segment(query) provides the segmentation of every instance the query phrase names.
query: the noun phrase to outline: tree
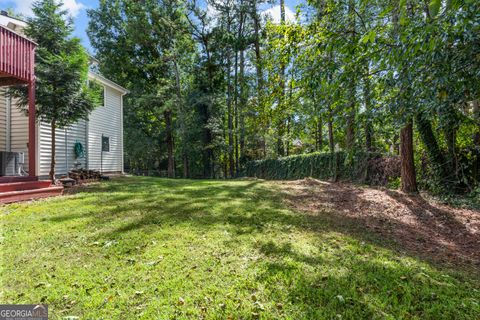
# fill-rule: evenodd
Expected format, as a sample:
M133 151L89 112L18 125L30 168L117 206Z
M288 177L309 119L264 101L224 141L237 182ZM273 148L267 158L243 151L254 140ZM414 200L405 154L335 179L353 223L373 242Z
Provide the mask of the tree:
M188 32L186 18L184 14L185 7L183 1L171 0L161 2L150 0L141 2L132 0L119 0L111 1L101 0L98 9L89 10L90 21L88 31L92 44L101 63L100 68L102 72L131 90L133 98L127 101L125 108L132 109L130 114L137 120L129 123L136 125L140 124L143 131L152 139L159 141L158 147L152 150L161 156L162 145L166 144L167 156L167 173L169 177L175 177L175 117L179 115L184 118L184 98L182 92L182 62L186 60L193 50ZM186 159L185 149L181 147L184 160ZM131 131L127 129L124 133L128 135Z
M238 177L247 161L314 152L331 152L331 159L340 159L335 152L347 150L349 162L364 154L370 157L380 154L401 158L402 190L415 193L419 187L435 190L471 190L479 179L468 162L480 140L478 131L480 85L478 74L480 59L471 59L480 53L478 25L479 1L421 0L329 0L309 1L297 9L297 20L293 23L286 21L287 2L281 0L269 2L280 6L280 24L269 22L262 13L266 1L256 0L159 1L101 0L99 10L91 11L90 36L105 74L130 89L132 93L126 104L126 137L140 137L139 130L145 135L146 156L139 155L138 167L155 160L157 167L171 167L172 154L183 161L184 177ZM128 147L131 154L138 154L140 142Z
M88 55L80 43L80 39L72 36L73 29L71 19L67 17L67 12L62 9L63 2L52 0L39 0L32 5L34 16L28 19L28 25L25 29L25 34L37 43L35 72L37 89L36 94L37 115L40 120L51 124L51 160L49 176L51 180L55 181L55 155L56 129L68 126L87 116L95 107L96 100L93 91L88 88ZM18 88L12 93L20 99L21 108L25 110L28 99L25 90Z

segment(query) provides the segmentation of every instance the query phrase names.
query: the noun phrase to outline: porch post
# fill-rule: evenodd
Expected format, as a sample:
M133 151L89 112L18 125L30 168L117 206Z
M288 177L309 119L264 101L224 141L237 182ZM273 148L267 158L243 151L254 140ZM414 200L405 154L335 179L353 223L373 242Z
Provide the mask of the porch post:
M36 126L35 93L35 82L34 77L29 83L28 87L29 105L29 110L28 114L29 116L28 121L29 129L29 137L28 148L29 156L28 154L29 172L29 176L36 176Z

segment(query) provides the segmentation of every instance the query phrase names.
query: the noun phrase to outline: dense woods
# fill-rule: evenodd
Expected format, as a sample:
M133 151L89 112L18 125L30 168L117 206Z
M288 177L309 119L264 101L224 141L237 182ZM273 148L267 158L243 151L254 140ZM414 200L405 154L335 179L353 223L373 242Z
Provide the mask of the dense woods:
M132 91L125 102L125 140L126 164L130 171L179 177L231 178L246 175L246 168L257 168L264 159L289 159L296 154L298 159L312 153L325 153L318 159L333 155L342 168L354 167L359 155L372 154L378 168L382 165L377 158L398 159L402 190L416 193L418 187L436 192L477 192L480 168L480 43L480 2L473 0L327 0L310 1L297 7L295 20L286 19L284 0L279 0L280 18L277 22L265 13L266 3L260 0L209 0L205 2L172 0L101 0L98 9L89 10L90 22L88 33L104 74Z

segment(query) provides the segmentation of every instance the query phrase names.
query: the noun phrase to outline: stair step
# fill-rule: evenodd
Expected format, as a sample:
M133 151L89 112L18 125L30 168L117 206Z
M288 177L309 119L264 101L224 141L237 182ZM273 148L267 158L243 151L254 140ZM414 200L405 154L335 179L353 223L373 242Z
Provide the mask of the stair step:
M45 188L28 190L4 192L0 193L0 203L6 204L9 203L24 201L49 197L56 196L63 194L63 187L55 186Z
M19 182L34 181L38 181L38 177L34 176L35 177L29 176L0 176L0 183L12 183Z
M36 189L47 188L51 186L51 181L49 180L44 180L40 181L30 181L22 182L8 183L0 184L0 193L5 192L16 191L29 190Z

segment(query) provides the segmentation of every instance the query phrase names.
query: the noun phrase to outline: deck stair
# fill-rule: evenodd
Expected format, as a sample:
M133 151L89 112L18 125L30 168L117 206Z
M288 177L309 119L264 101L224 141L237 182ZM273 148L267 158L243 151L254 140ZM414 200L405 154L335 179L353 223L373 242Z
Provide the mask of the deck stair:
M25 179L25 181L13 182L6 182L0 183L0 203L4 204L22 201L26 201L36 199L49 197L61 195L63 192L63 186L56 186L51 184L51 181L45 180Z

